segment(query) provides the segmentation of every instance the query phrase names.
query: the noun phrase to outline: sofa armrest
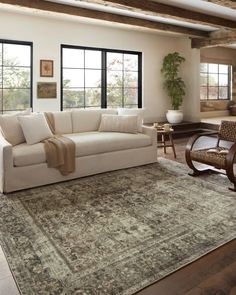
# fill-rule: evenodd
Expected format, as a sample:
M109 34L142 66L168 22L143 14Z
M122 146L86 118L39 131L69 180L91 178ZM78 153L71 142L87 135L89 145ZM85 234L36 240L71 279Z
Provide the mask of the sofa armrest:
M12 146L1 134L0 137L0 176L3 177L4 173L5 172L13 167L13 159Z
M151 137L152 141L152 145L157 146L157 133L156 128L147 126L142 126L142 133L147 135Z

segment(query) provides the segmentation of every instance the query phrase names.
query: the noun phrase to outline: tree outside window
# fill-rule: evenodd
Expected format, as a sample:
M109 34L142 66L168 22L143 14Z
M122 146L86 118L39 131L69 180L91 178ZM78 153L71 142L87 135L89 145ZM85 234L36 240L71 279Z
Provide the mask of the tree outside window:
M140 70L141 53L114 51L102 49L96 49L66 46L62 46L62 108L95 108L106 107L110 108L125 107L137 107L141 105L141 68Z
M31 59L32 44L23 42L17 43L5 41L0 41L0 90L1 112L5 113L22 110L31 107L32 95L32 83L31 78L32 74Z
M232 66L229 65L219 64L201 63L200 76L200 99L203 100L229 100L231 97L231 88Z

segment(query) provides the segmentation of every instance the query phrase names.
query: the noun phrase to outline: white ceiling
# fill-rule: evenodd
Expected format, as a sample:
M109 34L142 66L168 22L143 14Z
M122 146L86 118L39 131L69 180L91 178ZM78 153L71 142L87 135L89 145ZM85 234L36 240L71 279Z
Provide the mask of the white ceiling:
M115 8L107 5L102 5L83 2L83 0L46 0L52 2L63 3L71 5L76 6L87 8L113 13L134 17L136 17L149 20L154 21L191 28L208 31L212 31L216 30L216 27L207 25L196 24L189 22L168 18L157 16L149 15L142 13L133 12L127 9L127 10ZM174 6L182 8L215 16L218 16L226 19L230 19L236 21L236 10L211 3L206 1L200 0L167 0L169 1L163 0L153 0L153 1ZM236 48L236 44L230 45L231 48Z
M215 30L215 27L206 25L199 24L195 24L188 22L173 19L169 18L165 18L158 16L154 16L148 15L144 13L138 13L127 10L115 8L108 5L104 5L88 3L78 0L46 0L50 2L63 3L71 5L76 6L87 8L124 15L142 18L144 19L156 21L176 25L203 30L210 31ZM153 1L174 6L191 10L204 13L211 15L217 16L228 19L235 20L236 22L236 10L225 7L220 6L212 3L200 0L167 0L169 1L163 0L153 0Z
M230 44L232 45L227 45L224 47L233 48L231 49L236 49L236 44Z
M208 31L216 30L216 27L188 22L175 19L161 17L161 16L148 15L144 13L140 12L139 13L128 10L115 8L105 5L94 4L83 2L83 0L47 0L48 2L52 2L68 4L73 6L77 6L102 11L128 16L141 18L144 19L154 21L196 29ZM217 5L206 1L200 0L167 0L169 1L161 0L151 0L153 1L174 6L191 10L232 20L236 21L236 10L229 8ZM59 15L56 13L45 12L33 9L27 9L19 6L15 6L0 4L0 9L9 9L28 14L31 13L40 15L64 18L67 20L71 19L72 21L76 20L81 20L81 18L83 22L93 22L93 20L74 16L66 15ZM99 23L103 23L107 25L111 25L127 27L127 25L112 24L107 22L104 22L100 20Z
M141 13L133 12L129 10L120 9L108 6L83 2L79 0L46 0L50 2L69 4L70 5L92 9L100 11L108 12L123 15L145 19L153 21L156 21L169 24L181 26L208 31L216 30L215 29L215 27L205 25L189 23L188 22L172 19L168 19L163 17L155 16L148 15L144 13Z
M213 3L201 0L167 0L169 1L161 0L152 0L152 1L161 3L171 5L182 8L184 8L195 11L205 13L210 15L217 16L228 19L235 20L236 22L236 10L222 6L214 4Z

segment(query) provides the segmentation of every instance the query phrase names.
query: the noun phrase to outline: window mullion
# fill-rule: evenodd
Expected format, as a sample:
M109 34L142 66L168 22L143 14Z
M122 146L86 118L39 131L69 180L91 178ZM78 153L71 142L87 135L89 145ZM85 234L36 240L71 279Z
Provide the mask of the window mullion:
M209 64L207 64L207 100L209 100Z
M4 105L3 100L3 43L1 43L2 51L2 67L1 65L2 69L2 82L1 95L2 95L1 100L1 112L3 115L3 103Z
M142 56L140 53L138 56L138 108L142 108Z
M219 70L219 63L218 66L218 96L217 97L219 101L220 93L220 88L219 83L220 85L219 81L220 77Z
M86 90L85 86L86 80L85 82L86 77L85 72L85 58L86 50L84 50L84 70L83 68L84 72L84 86L83 84L84 88L84 108L86 108Z
M231 99L231 94L230 96L231 90L231 86L232 88L231 81L232 81L231 78L232 80L231 73L231 68L232 67L228 66L228 83L227 94L227 98L230 99Z
M102 57L102 65L101 82L101 108L107 108L107 53L104 49L102 52L101 59Z
M124 55L123 53L122 60L122 108L124 108L124 81L125 77L124 68Z

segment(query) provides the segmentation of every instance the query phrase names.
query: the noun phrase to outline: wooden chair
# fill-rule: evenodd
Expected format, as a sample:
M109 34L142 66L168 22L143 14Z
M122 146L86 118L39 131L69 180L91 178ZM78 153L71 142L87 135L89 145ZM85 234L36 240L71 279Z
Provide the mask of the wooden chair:
M185 155L187 164L193 171L192 176L197 176L208 171L213 169L209 168L201 170L197 169L193 162L196 162L204 164L215 167L217 169L221 169L225 170L228 178L233 185L233 188L228 188L233 191L236 191L236 179L233 167L236 162L236 122L230 121L222 121L218 132L213 132L205 133L191 137L186 147ZM215 146L206 148L196 148L196 143L200 137L205 136L216 136L217 134L216 144ZM208 149L216 148L216 152Z

